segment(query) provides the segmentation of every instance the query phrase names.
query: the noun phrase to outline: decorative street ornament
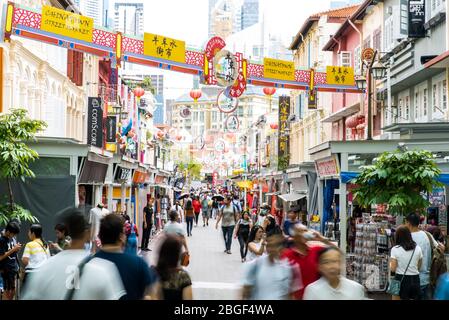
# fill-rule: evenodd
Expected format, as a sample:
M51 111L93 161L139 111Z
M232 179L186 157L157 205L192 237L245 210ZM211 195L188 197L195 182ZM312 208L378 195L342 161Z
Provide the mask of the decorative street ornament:
M238 131L239 127L240 126L238 117L235 115L231 115L227 117L225 121L225 127L228 131L229 132L234 133Z
M133 91L135 97L136 96L139 101L141 97L145 94L145 90L144 89L140 87L136 87Z
M203 69L204 78L202 78L202 82L209 85L216 85L216 80L214 77L214 70L213 61L216 54L221 50L225 48L226 42L222 38L218 37L212 37L208 42L205 48L204 55L204 71Z
M195 89L190 91L190 96L194 101L196 104L199 98L200 99L202 95L202 93L200 89Z
M217 104L220 111L224 113L231 113L235 111L237 109L238 105L238 98L230 97L228 97L225 93L226 90L222 90L217 97Z
M232 87L229 87L229 94L226 95L229 97L239 98L245 92L247 85L247 61L243 58L243 54L241 53L236 53L235 55L238 65L238 75L237 80Z
M238 76L238 72L237 67L238 69L237 61L234 55L230 51L226 50L222 50L215 56L214 61L214 74L218 84L223 87L228 87L234 84Z
M271 123L270 126L270 128L274 130L278 129L278 127L279 127L277 123Z
M196 147L199 150L203 150L205 146L205 140L203 136L198 136L200 137L197 137L195 141Z
M276 89L273 87L265 87L263 90L264 94L271 97L273 95L276 93Z
M214 145L214 148L216 152L220 152L220 153L225 151L226 145L225 141L222 139L220 139L216 141Z
M191 112L190 108L186 107L184 107L180 112L180 116L185 119L186 118L190 117L191 116Z

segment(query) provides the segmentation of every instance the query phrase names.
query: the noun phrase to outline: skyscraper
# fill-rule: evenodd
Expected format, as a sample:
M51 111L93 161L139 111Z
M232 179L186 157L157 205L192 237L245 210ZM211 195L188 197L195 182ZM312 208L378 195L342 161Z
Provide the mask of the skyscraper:
M219 0L215 5L210 14L210 24L211 30L210 37L218 36L225 39L234 33L235 13L236 13L234 4L232 0Z
M122 0L121 2L116 2L114 5L114 30L119 31L125 34L130 35L139 36L143 36L144 30L144 1L126 1L126 2Z
M86 16L90 17L94 19L94 24L96 25L103 26L103 16L104 12L105 0L75 0L74 2L75 4L83 15Z
M243 30L259 22L259 0L244 0L244 2L241 11L241 30Z
M213 24L212 13L218 0L209 0L209 5L208 9L209 17L209 27L208 25L209 39L211 36L212 38L214 34L213 31Z

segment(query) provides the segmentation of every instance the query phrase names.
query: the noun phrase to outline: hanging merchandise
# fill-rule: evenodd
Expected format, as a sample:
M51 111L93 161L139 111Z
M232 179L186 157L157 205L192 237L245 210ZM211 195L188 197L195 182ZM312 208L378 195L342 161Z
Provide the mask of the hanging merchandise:
M234 133L238 131L240 125L238 117L235 115L230 115L232 116L228 116L225 121L225 127L229 132Z
M225 89L218 94L217 99L217 104L220 111L224 113L230 113L234 112L237 108L239 103L238 98L231 97L227 95L226 94Z

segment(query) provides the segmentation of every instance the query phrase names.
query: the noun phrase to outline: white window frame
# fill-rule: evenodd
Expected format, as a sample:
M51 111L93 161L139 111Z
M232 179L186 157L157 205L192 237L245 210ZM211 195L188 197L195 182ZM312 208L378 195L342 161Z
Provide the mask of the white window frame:
M355 75L361 75L362 71L361 51L361 46L360 45L354 49L354 58L353 56L354 62L353 60L354 66L354 71Z
M352 67L352 52L348 51L341 51L339 57L339 66L346 67Z
M394 18L392 14L391 16L386 19L385 18L384 27L384 35L385 33L384 40L384 45L385 51L389 51L393 49L394 43L393 39L394 29Z
M429 2L430 4L428 8L426 8L430 13L431 14L427 15L427 21L431 19L435 16L440 12L445 11L445 1L447 0L430 0Z

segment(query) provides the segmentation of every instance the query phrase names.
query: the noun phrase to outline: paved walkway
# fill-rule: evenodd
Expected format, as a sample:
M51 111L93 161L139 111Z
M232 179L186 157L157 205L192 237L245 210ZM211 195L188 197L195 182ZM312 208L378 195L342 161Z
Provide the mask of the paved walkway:
M187 237L189 249L191 255L190 264L186 269L189 273L192 279L193 294L195 300L231 300L239 298L240 290L239 282L242 276L242 269L243 265L241 261L238 240L233 238L231 255L224 253L224 241L221 228L215 229L215 220L209 220L209 226L203 227L202 221L200 216L198 227L193 226L192 237ZM155 264L157 239L150 243L150 248L155 250L143 254L151 264Z

